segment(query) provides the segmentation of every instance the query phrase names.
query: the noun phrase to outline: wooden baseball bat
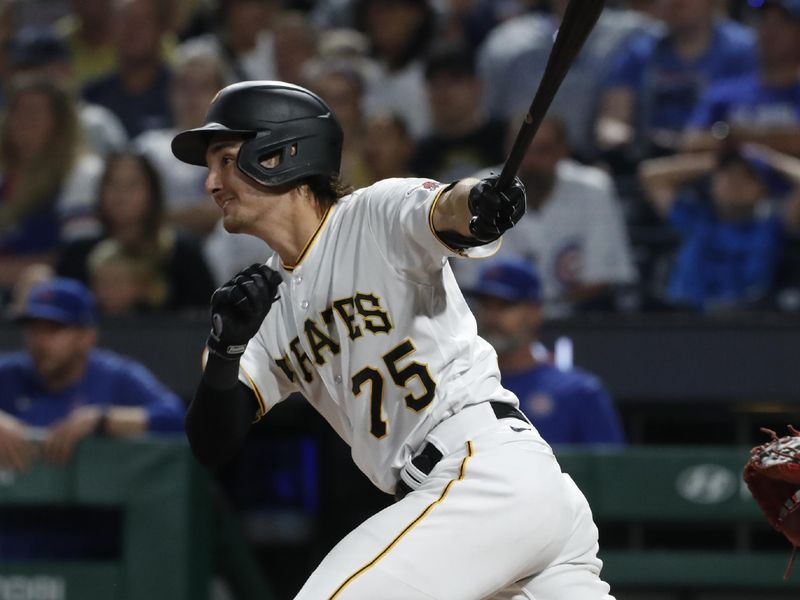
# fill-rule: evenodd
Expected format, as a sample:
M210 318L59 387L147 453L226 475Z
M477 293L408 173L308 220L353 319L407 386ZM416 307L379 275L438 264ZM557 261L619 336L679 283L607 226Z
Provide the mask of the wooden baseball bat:
M544 72L532 102L513 144L512 148L494 188L502 191L510 185L528 148L548 110L554 97L570 67L596 23L605 5L605 0L569 0Z

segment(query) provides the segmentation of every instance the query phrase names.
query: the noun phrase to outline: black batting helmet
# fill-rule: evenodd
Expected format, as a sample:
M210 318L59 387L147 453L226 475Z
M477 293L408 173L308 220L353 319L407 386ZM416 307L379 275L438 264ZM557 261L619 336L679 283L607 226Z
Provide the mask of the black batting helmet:
M179 133L172 141L172 153L183 162L206 167L206 151L213 135L217 133L241 134L246 141L241 146L237 160L239 169L254 180L266 186L276 186L314 175L332 176L339 173L341 159L343 132L334 114L325 102L315 94L299 86L278 81L249 81L229 85L220 91L211 103L204 126ZM276 166L268 168L260 164L264 159L276 155L280 158Z

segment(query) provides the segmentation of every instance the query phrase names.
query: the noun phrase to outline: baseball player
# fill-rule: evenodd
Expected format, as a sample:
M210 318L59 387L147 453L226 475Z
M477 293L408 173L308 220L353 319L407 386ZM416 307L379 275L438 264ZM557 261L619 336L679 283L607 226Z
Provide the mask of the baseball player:
M172 151L183 161L208 167L206 189L220 208L226 230L260 237L276 253L264 264L246 268L212 295L208 360L187 416L186 430L197 458L210 467L226 461L238 450L252 423L293 392L301 392L351 447L354 461L377 487L399 500L366 521L342 540L319 565L297 595L297 599L463 600L493 598L509 600L610 600L609 587L599 576L598 535L586 500L568 476L562 474L553 453L518 408L518 399L501 386L495 352L476 332L476 325L447 263L449 256L479 257L493 253L501 235L524 214L525 192L518 180L507 190L495 191L492 179L466 179L447 185L424 179L388 179L348 194L337 183L343 134L335 116L321 99L305 89L280 82L256 81L227 86L212 101L205 126L176 135Z

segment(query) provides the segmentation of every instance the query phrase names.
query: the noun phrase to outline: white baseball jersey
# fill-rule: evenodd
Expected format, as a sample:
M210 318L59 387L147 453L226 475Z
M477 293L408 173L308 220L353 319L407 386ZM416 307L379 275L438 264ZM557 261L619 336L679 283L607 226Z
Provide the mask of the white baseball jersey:
M494 349L477 335L477 327L447 262L447 256L455 254L434 234L431 217L444 185L423 179L390 179L358 191L342 199L328 211L295 265L284 265L276 254L266 262L283 276L278 298L242 357L240 379L255 391L263 413L293 392L301 392L351 447L354 461L381 491L393 493L400 468L436 424L468 405L493 399L518 405L516 397L502 387ZM470 255L492 253L495 245L469 250Z

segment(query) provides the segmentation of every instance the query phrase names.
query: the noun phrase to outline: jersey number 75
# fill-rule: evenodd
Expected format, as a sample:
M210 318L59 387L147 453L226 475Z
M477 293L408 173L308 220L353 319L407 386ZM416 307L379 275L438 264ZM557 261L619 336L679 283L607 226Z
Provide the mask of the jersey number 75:
M407 407L417 412L426 408L434 398L436 385L429 372L427 366L414 360L402 368L397 363L417 350L410 339L406 339L381 357L392 380L398 387L407 388L410 382L416 378L421 383L423 390L421 394L415 397L410 391L404 398ZM370 382L370 433L380 440L387 434L388 425L382 414L385 378L381 371L371 366L366 366L352 376L352 392L356 397L360 396L365 383Z

